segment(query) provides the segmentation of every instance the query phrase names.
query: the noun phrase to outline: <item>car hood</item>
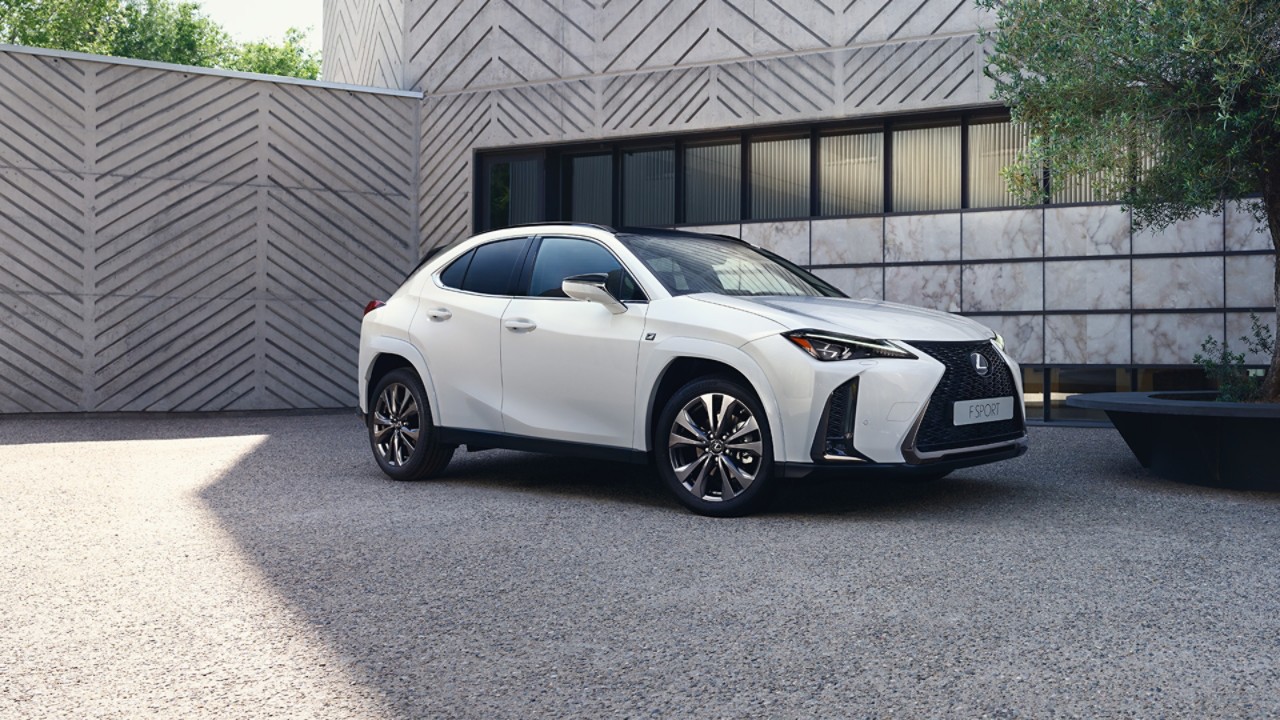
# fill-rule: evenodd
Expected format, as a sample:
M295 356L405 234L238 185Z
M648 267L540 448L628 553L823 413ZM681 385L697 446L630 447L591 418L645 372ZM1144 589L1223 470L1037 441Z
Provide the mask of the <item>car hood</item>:
M842 298L795 296L732 296L704 293L688 296L696 300L733 308L768 318L791 329L817 329L844 333L866 338L929 341L963 341L984 340L992 337L992 331L979 323L957 315L902 304Z

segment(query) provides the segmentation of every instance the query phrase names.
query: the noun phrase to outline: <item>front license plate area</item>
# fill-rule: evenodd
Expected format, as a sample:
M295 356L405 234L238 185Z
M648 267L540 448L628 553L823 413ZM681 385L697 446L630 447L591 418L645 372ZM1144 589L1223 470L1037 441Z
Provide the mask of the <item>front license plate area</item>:
M954 403L953 425L958 426L1014 419L1014 399L1011 395L1003 397L961 401Z

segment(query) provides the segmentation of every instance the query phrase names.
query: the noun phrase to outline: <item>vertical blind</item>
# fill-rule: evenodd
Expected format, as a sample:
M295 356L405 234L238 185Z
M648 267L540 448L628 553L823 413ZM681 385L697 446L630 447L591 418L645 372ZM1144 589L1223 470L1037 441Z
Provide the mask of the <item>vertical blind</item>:
M883 166L884 144L882 131L856 134L822 136L820 144L820 211L822 215L844 215L883 212Z
M508 215L508 224L512 225L538 221L542 219L541 195L540 190L543 180L542 162L536 158L510 162L510 195Z
M960 139L961 127L956 126L901 130L893 132L892 167L893 212L904 212L955 209L961 208L961 164Z
M623 156L623 223L629 226L662 226L674 224L675 170L674 149L662 149L625 152Z
M1019 153L1025 151L1027 144L1027 134L1024 126L1004 122L970 125L969 130L969 178L970 208L1004 207L1016 205L1020 202L1008 189L1007 181L1001 174L1003 168L1015 162Z
M569 158L571 180L569 214L570 220L607 225L613 224L612 201L612 154L601 154L599 155L577 156Z
M810 177L809 137L761 140L751 142L751 219L771 219L805 217L809 216Z
M685 150L685 221L694 224L710 224L726 222L737 222L741 217L741 146L739 142L689 146Z

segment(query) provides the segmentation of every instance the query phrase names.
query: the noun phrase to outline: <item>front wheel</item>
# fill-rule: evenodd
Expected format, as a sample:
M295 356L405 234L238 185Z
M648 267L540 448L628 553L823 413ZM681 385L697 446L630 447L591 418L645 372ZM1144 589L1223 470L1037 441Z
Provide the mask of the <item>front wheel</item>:
M660 475L679 501L695 513L723 517L740 516L759 509L766 503L773 489L773 466L772 441L767 417L752 391L733 380L716 377L692 381L676 392L666 404L659 418L654 439L654 453Z
M426 479L440 473L446 467L455 449L438 443L422 383L412 370L402 368L393 371L384 376L375 387L372 406L367 423L371 448L380 468L393 479L406 481Z

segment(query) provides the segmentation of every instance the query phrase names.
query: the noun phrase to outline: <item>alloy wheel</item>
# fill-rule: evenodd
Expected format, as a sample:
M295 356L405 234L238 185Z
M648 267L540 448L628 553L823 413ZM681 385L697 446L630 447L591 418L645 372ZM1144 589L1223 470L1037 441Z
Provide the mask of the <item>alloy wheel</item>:
M408 387L399 383L391 383L384 388L378 398L372 416L373 445L381 459L390 467L402 467L408 462L417 446L421 431L421 418L418 405Z
M731 500L749 488L760 470L762 459L762 433L755 417L745 404L733 396L722 393L706 393L693 398L677 413L670 429L668 443L668 458L676 478L689 493L703 501L718 502Z

